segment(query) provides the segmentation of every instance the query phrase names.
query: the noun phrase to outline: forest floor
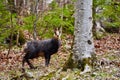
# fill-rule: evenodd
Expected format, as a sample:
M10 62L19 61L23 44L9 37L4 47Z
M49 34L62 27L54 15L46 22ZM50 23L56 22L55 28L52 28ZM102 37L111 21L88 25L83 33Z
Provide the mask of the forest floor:
M107 35L101 39L100 40L96 40L94 41L96 49L97 64L94 69L90 72L84 74L80 74L80 70L79 69L75 69L71 70L72 69L67 69L67 71L63 71L61 70L64 64L67 60L69 56L70 52L70 49L64 48L62 47L57 54L53 55L51 59L51 61L49 67L45 67L44 62L44 58L41 58L35 59L31 61L34 65L35 66L37 66L37 69L29 69L28 65L26 63L25 68L26 71L23 74L21 68L22 68L21 64L22 62L22 58L24 54L22 56L22 50L17 48L14 48L11 52L7 58L6 57L7 50L1 50L0 53L0 80L120 80L120 35L118 34L110 34L108 35Z

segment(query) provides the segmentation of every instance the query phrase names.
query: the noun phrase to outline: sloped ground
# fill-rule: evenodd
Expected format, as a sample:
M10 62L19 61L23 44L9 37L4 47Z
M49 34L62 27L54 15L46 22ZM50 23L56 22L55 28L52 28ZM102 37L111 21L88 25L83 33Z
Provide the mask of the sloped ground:
M106 36L100 40L95 40L95 44L97 57L97 64L93 70L92 72L81 75L79 70L78 69L74 69L72 70L68 69L67 71L61 71L61 69L65 62L68 58L70 53L70 50L62 47L58 53L52 56L51 60L50 65L49 67L45 67L44 64L44 59L42 58L35 59L31 61L34 65L34 66L38 66L36 67L38 68L33 70L29 69L27 63L25 67L26 71L25 73L22 73L21 66L22 56L25 54L21 55L23 50L14 49L13 52L12 50L8 58L6 58L6 50L1 51L0 54L0 79L3 80L120 80L120 35L118 34L111 34Z

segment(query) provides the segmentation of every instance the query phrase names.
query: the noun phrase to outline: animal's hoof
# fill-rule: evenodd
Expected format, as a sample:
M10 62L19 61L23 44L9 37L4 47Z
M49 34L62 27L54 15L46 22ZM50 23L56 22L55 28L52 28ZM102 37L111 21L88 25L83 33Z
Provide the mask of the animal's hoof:
M23 69L22 67L21 72L24 73L25 71L24 67Z
M32 67L29 69L37 69L37 67Z
M49 67L49 65L44 65L47 67Z

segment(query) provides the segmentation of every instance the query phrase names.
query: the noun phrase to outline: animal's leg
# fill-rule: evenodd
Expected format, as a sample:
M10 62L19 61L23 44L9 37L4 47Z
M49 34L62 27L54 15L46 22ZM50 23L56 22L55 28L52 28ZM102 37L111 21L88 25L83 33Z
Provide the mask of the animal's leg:
M22 67L24 67L25 59L23 57L22 63Z
M28 59L26 61L29 66L31 69L35 68L30 62Z
M47 66L47 68L50 62L50 55L45 55L45 66Z
M22 72L25 72L24 66L25 60L26 62L25 58L23 58L22 63Z

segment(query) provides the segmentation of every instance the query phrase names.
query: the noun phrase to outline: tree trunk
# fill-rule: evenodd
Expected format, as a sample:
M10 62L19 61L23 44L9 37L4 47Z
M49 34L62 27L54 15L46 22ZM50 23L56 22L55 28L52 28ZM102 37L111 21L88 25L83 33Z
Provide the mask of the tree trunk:
M70 57L67 63L67 67L68 67L72 68L73 67L80 68L83 72L82 73L86 72L91 71L92 65L94 64L92 64L94 60L95 53L94 49L94 45L92 35L92 29L93 25L92 20L92 0L77 0L75 7L76 8L75 19L75 23L74 36L73 51L73 52ZM71 67L71 65L73 66Z
M9 47L7 56L8 57L12 48L12 43L13 39L11 38L13 38L13 34L12 30L13 28L13 24L12 13L10 15L10 24L11 22L10 29L11 27L10 31L11 30L10 36L11 34L10 38L10 42L9 45L8 49Z
M37 33L36 26L37 28L36 24L37 26L38 14L38 2L40 1L36 0L35 6L35 10L34 14L35 12L35 17L36 17L33 24L34 31L33 32L33 37L35 41L37 37Z

